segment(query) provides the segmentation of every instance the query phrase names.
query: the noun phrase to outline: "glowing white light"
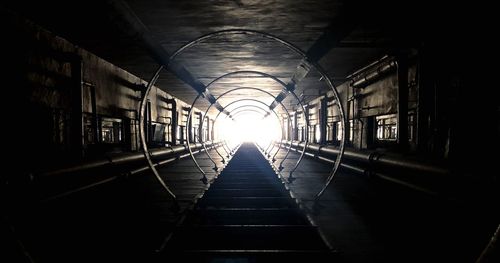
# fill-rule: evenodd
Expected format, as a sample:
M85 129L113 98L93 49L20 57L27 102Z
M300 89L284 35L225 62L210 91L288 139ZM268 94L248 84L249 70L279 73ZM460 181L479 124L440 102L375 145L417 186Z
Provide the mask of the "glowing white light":
M231 148L243 142L254 142L264 148L268 146L273 141L280 140L281 128L276 116L272 114L263 119L263 115L258 113L248 111L250 112L243 112L234 117L234 121L228 118L223 118L217 121L217 131L220 139L225 140Z

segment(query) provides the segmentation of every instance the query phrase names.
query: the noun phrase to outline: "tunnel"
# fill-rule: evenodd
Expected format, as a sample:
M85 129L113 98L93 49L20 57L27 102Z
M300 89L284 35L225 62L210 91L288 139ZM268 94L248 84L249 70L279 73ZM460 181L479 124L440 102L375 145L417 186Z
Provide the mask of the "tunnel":
M244 263L269 262L500 262L498 247L500 193L498 162L500 126L500 106L496 90L494 26L495 8L469 2L330 0L176 0L32 1L19 0L0 3L3 54L2 80L3 144L1 186L0 262L233 262Z

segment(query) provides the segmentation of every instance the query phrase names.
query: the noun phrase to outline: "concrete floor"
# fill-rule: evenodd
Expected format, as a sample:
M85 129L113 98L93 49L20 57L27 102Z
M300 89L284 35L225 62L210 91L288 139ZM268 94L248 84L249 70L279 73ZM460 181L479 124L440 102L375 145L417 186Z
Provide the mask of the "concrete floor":
M486 245L490 236L494 231L497 220L489 208L469 204L456 200L450 200L443 197L431 196L375 178L346 171L341 169L318 202L314 203L314 197L324 184L332 165L306 156L292 176L296 179L287 184L296 197L307 207L307 211L333 246L337 248L345 262L474 262ZM284 169L281 173L284 178L289 177L289 172L298 159L299 154L292 151L284 163ZM277 166L285 154L285 149L278 153L275 164Z
M287 185L328 240L338 251L342 262L473 262L484 247L495 227L496 219L483 208L441 198L432 197L376 179L341 171L316 205L312 200L330 171L331 165L306 157L294 174L295 180ZM36 262L69 262L124 261L137 260L147 262L182 215L172 210L173 203L151 174L143 173L114 183L106 184L63 198L58 201L31 206L20 207L10 220L15 223L16 235L22 240ZM182 212L190 208L207 187L200 181L201 175L190 158L185 158L159 169L160 174L178 197ZM211 181L216 175L212 163L204 153L199 153L197 159ZM284 165L283 176L287 177L298 157L298 153L291 153ZM210 154L221 168L225 166L216 152L211 149ZM277 165L285 152L279 151Z

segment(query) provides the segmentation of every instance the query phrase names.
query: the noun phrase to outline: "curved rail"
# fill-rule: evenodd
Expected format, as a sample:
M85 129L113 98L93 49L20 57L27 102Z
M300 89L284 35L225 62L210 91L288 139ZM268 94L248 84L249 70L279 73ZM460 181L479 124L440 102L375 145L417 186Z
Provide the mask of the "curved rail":
M191 119L194 106L196 102L201 95L202 94L198 94L192 104L189 110L187 120L186 126L188 130L187 133L186 139L187 143L187 147L192 160L197 168L202 174L203 176L200 180L205 184L209 183L208 182L208 178L207 180L206 174L197 161L193 154L192 149L190 145L191 144L190 139L192 131L191 130ZM196 140L196 137L195 139L193 135L193 139Z
M305 52L300 49L300 48L289 42L271 34L260 31L247 29L230 29L226 30L222 30L209 33L199 37L189 42L182 46L178 49L171 55L169 59L172 60L176 58L180 54L186 50L209 39L221 36L228 35L234 35L238 34L249 35L256 35L270 39L274 40L285 46L289 49L300 55L304 58L306 58Z
M240 114L248 112L252 112L260 114L264 117L266 117L266 114L262 114L264 112L256 111L258 110L248 109L245 109L241 110L233 114L230 115L232 116L236 116ZM229 117L226 114L225 118ZM218 115L215 120L217 120L217 117L221 115ZM233 121L235 120L233 119L232 119ZM235 148L237 148L236 146ZM214 122L215 124L215 121Z
M230 115L232 116L236 116L240 114L242 114L248 112L252 112L260 114L264 117L266 117L266 114L262 114L263 113L255 110L249 109L244 109L242 110L237 112L233 114ZM240 144L236 146L232 149L231 150L232 153L234 149L238 148ZM228 146L227 146L228 148L230 147ZM227 115L226 118L228 117Z
M144 126L144 120L146 101L152 87L157 80L159 76L159 72L163 69L163 66L160 66L155 73L153 77L148 83L146 90L143 95L140 105L139 128L139 136L141 140L142 144L143 152L146 160L157 180L164 189L165 189L169 196L171 196L174 201L175 206L178 207L177 199L174 193L173 193L159 174L152 161L151 156L146 141L144 131L145 127Z
M275 115L277 119L279 122L281 130L280 139L278 149L276 152L276 154L278 153L281 148L284 135L283 133L284 129L283 125L281 122L279 115L273 109L272 111ZM268 105L266 104L261 101L253 99L242 99L234 101L233 102L225 106L228 106L234 103L247 100L254 101L262 104L266 106ZM267 156L269 157L272 150L274 147L275 143L272 141L271 141L267 148L271 145L273 146L270 151L270 152L264 152L269 155ZM274 156L276 155L273 155L272 163L273 162L275 161ZM244 107L245 105L233 109L234 110L238 108ZM285 107L284 110L288 113L287 109ZM246 105L247 106L252 106L257 107L254 105ZM270 113L268 112L266 111L266 113Z
M218 171L218 168L216 163L213 159L209 154L208 152L205 152L214 165L214 168L212 168L216 171ZM225 163L224 157L216 150L217 154L222 158L222 163ZM254 107L265 111L265 109L259 107L254 105L245 105L250 107L252 106ZM205 150L206 148L205 142L201 142ZM204 116L206 116L207 112L208 111L205 111ZM242 107L238 107L234 109L232 110L235 110ZM213 144L214 139L213 137L211 141ZM230 114L233 116L234 116L234 114ZM262 103L265 105L267 104ZM258 102L260 102L259 100ZM266 112L267 114L267 111Z
M266 113L263 117L265 118L269 112L264 109L259 107L255 105L244 105L237 107L232 110L236 110L240 108L247 107L255 107L262 110ZM234 101L224 107L223 109L225 109L229 106L237 102L245 100L249 100L258 102L263 104L267 106L268 105L260 101L252 99L242 99L240 100ZM283 129L283 127L280 121L278 114L273 110L272 111L276 116L278 123L281 129ZM231 114L231 116L235 116L241 112L246 111L251 111L261 113L263 113L253 110L248 109L246 110L239 111L233 114ZM213 126L214 128L220 114L223 111L219 112L214 120ZM280 137L281 140L284 138ZM226 118L228 117L227 115Z
M254 71L247 70L243 71L236 71L227 73L218 77L213 80L208 84L207 83L207 88L216 82L220 80L229 76L241 74L253 74L263 76L271 79L281 85L284 89L288 90L288 85L275 76L259 71ZM296 170L301 161L305 155L305 152L307 147L308 137L308 133L309 121L306 115L305 107L303 106L301 102L293 91L291 92L300 105L303 110L303 113L305 117L306 125L306 144L303 148L301 154L297 163L292 170L291 174ZM280 171L284 168L283 165L284 161L286 160L290 152L291 147L289 147L285 156L278 166L278 170ZM278 103L284 108L285 108L281 101ZM272 159L275 160L275 157L278 152L276 152ZM276 97L275 98L276 101Z
M262 72L258 71L254 71L247 70L243 71L235 71L224 74L214 79L205 86L206 89L208 89L214 84L220 80L227 77L232 75L245 74L251 74L263 76L271 79L283 86L283 89L287 87L285 83L278 78L272 75ZM215 162L212 157L208 154L205 144L202 141L202 144L209 158L214 164L215 168L217 168ZM283 161L287 158L291 150L291 147L289 147L285 156L278 169L283 169L282 165L281 165ZM223 159L222 162L225 163L225 161L223 157L215 147L216 153ZM286 108L280 101L280 104L287 112L290 121L290 117ZM278 152L278 150L275 155L273 157L273 162L275 161L275 157ZM208 109L207 109L204 114L203 116L206 116ZM280 140L280 147L278 148L282 148L281 147L282 142ZM305 147L302 152L305 153ZM202 126L203 128L203 124L202 122ZM194 99L197 100L198 98ZM276 99L275 96L274 99ZM228 156L229 158L229 153Z
M271 34L254 30L242 29L232 29L228 30L223 30L210 33L193 40L181 47L172 54L169 59L169 63L185 50L206 40L219 36L235 34L243 34L256 35L271 39L285 46L301 56L304 60L315 68L320 74L332 91L336 100L340 103L340 98L338 93L330 78L318 63L308 60L306 53L296 46L289 42ZM331 182L339 167L342 156L343 156L345 143L345 133L346 121L342 106L340 104L339 111L343 126L340 145L340 151L335 162L335 164L324 186L316 196L318 200ZM161 64L148 84L141 103L141 107L139 119L144 121L145 107L145 102L151 88L155 84L163 67ZM144 154L147 155L148 164L164 187L175 200L175 195L171 192L159 175L151 161L148 150L147 149L145 137L142 131L142 136L140 136ZM308 117L305 110L305 107L301 104L305 116L306 126L306 140L305 145L307 145L309 133ZM290 177L297 168L305 153L305 147L297 163L290 173ZM298 98L292 89L291 92L297 100ZM144 125L140 125L140 130L144 129Z
M247 87L238 87L240 88L235 88L230 90L223 93L216 99L214 103L226 95L236 91L246 89L255 90L264 93L273 98L276 100L276 96L275 96L269 92L259 88ZM299 165L305 154L306 146L308 145L304 145L304 147L301 156L297 162L295 166L295 168ZM215 127L216 121L218 117L222 112L223 111L219 111L219 112L214 120L213 127ZM298 100L298 102L304 109L304 107L300 100ZM280 101L279 103L285 110L286 108ZM208 107L207 112L211 108L213 104L212 104ZM290 119L290 116L286 110L288 116ZM290 151L291 147L289 147L288 151ZM304 110L304 115L306 115L305 111ZM225 108L226 107L222 108L225 109ZM296 96L295 97L298 99Z
M264 118L266 118L269 112L255 105L244 105L237 107L232 110L235 110L246 107L254 107L263 110L265 113L263 117ZM280 126L281 130L283 130L283 126L277 113L273 110L272 112L274 113ZM233 117L242 111L237 111L239 112L233 113L230 115L233 116ZM283 133L281 133L280 136L280 143L283 139ZM272 140L271 141L269 145L270 145L274 144ZM244 111L250 111L248 110L241 110ZM266 103L265 105L267 106ZM269 146L268 147L269 149Z
M239 107L237 107L231 111L230 110L231 116L233 116L234 117L241 112L255 112L261 114L259 113L264 113L264 117L268 112L261 108L257 106L253 105L243 105ZM239 110L242 108L246 108L244 107L257 108L255 109L259 109L262 111L251 109L247 109ZM233 112L234 111L236 112Z
M339 153L336 158L334 166L322 189L316 194L315 200L319 200L319 199L328 187L332 181L340 166L341 159L344 153L345 147L345 129L347 126L347 121L345 117L343 108L341 104L340 98L338 92L330 79L324 70L324 69L314 62L310 62L317 70L322 76L327 76L323 78L327 84L331 88L335 98L337 99L337 103L342 124L342 129L340 146Z
M230 103L226 105L226 108L236 103L238 103L244 101L251 101L262 104L266 106L268 106L268 105L261 101L256 99L248 98L243 98L245 99L241 99L233 101ZM286 113L288 118L288 124L289 126L291 122L291 118L288 110L284 105L280 104L283 108L283 109ZM273 163L275 160L274 158L281 148L282 144L282 142L280 141L278 149L276 153L273 157ZM287 154L288 156L288 154L291 149L291 145L288 149ZM279 118L273 108L272 112L273 111L274 112L278 119L280 119ZM208 110L208 108L205 112L205 116L207 114ZM280 125L283 129L283 127L280 122ZM212 143L213 141L215 139L212 139ZM208 154L206 151L204 152ZM218 155L222 157L220 154ZM203 145L205 144L203 143L202 143ZM283 138L283 133L282 136Z

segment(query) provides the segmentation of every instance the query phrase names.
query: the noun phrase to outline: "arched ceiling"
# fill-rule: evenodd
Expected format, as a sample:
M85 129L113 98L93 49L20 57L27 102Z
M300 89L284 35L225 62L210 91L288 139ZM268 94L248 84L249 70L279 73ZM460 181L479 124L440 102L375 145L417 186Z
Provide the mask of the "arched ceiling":
M309 58L319 62L336 84L344 82L349 74L387 53L395 52L400 49L418 46L421 32L417 29L416 16L421 9L414 5L410 10L404 5L380 1L375 4L371 1L279 0L270 1L260 0L207 1L183 0L136 0L118 1L112 0L91 2L85 1L42 1L28 4L21 0L5 4L10 8L75 43L144 79L149 79L158 66L158 60L151 57L151 47L145 45L141 37L120 17L124 12L116 9L116 5L122 5L140 27L145 28L149 36L168 54L172 54L177 48L202 35L216 31L238 28L256 30L272 34L295 45L307 53ZM301 70L301 57L273 40L254 35L240 35L215 37L191 48L178 56L174 62L186 70L191 78L205 85L220 76L229 72L245 70L260 71L272 75L289 84L294 76L297 81L295 93L305 102L327 92L328 88L314 69L307 71ZM216 97L229 88L248 87L262 88L277 96L284 87L270 79L256 74L241 74L227 77L219 81L211 87L210 92ZM158 79L157 86L189 104L198 93L189 84L165 70ZM244 97L255 98L271 105L273 98L249 90L240 90L221 100L219 104L224 105ZM289 108L295 107L297 102L291 95L282 102ZM209 105L208 100L201 100L197 107L204 109ZM210 113L217 113L215 108Z

